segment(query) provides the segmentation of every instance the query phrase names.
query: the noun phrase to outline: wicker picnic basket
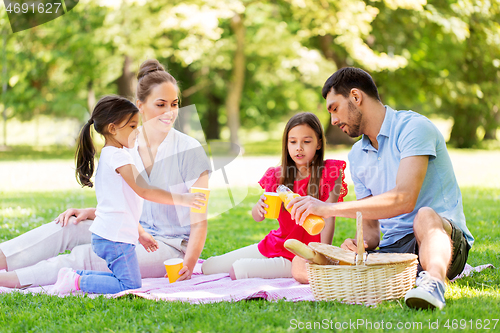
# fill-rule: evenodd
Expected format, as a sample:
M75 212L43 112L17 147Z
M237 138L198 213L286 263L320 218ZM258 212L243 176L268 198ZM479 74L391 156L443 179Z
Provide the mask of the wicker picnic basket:
M314 297L318 300L335 300L347 303L364 304L375 304L385 300L399 299L405 295L407 291L414 287L416 277L418 260L415 254L366 254L363 247L362 222L361 213L357 215L357 238L358 254L329 245L320 243L310 243L309 246L316 256L324 256L329 264L324 265L324 261L305 258L317 263L308 263L307 268L310 286Z

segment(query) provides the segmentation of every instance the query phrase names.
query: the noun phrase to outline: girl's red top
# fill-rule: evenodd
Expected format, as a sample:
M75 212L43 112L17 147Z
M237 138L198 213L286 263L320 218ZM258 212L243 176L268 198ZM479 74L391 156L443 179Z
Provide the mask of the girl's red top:
M306 244L310 242L320 242L320 234L313 236L307 233L304 228L293 221L289 212L282 205L280 213L278 218L279 226L278 230L273 230L258 244L258 248L261 254L269 258L278 257L283 257L292 260L295 255L284 248L283 244L288 239L296 239ZM320 184L319 199L324 202L328 199L330 193L335 187L335 182L341 174L342 176L342 182L338 202L341 202L347 193L347 185L344 181L346 164L345 161L328 159L324 161L324 167ZM259 182L259 183L266 192L275 192L278 186L281 172L281 167L270 167ZM295 181L293 191L303 196L307 195L307 189L310 176L299 181Z

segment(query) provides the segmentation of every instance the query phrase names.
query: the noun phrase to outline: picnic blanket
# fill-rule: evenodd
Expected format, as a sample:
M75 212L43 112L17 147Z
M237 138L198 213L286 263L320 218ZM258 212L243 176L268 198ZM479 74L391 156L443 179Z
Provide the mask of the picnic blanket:
M193 304L223 302L223 301L232 302L259 298L271 301L283 300L288 301L315 301L308 284L300 284L291 278L263 279L257 278L237 280L231 280L228 274L203 275L200 268L203 260L199 260L191 279L170 284L166 278L157 278L143 279L143 286L139 289L129 290L116 294L106 294L104 297L115 298L130 294L152 300L175 301L189 302ZM16 291L23 293L46 293L51 286L33 287L22 290L0 287L0 293L5 293ZM489 267L494 267L490 264L473 267L467 264L463 272L457 278L461 278ZM87 297L96 297L100 295L91 294ZM72 295L84 295L81 291ZM65 297L70 295L60 295Z

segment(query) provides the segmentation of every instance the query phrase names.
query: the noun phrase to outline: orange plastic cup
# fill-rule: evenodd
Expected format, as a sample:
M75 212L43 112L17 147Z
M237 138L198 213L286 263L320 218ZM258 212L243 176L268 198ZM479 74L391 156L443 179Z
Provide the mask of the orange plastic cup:
M169 281L169 283L174 283L180 277L179 272L183 266L183 259L181 258L174 258L166 260L164 262Z
M196 208L191 208L191 212L198 213L206 213L207 211L208 201L210 193L210 189L205 188L191 187L190 189L190 193L199 193L197 192L204 193L205 195L204 206L198 209Z
M273 219L277 219L280 213L282 201L278 194L274 192L264 192L264 196L266 197L265 203L269 206L266 210L268 212L264 215L265 217L266 218Z

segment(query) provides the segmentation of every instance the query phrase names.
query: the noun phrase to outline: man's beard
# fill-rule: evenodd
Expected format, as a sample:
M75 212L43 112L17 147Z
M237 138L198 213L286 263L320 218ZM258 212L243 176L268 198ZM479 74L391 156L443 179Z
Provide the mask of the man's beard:
M356 106L350 101L348 103L348 108L349 112L348 117L348 130L346 134L347 134L351 137L356 138L354 137L358 137L363 133L360 133L360 127L362 119L362 114Z

